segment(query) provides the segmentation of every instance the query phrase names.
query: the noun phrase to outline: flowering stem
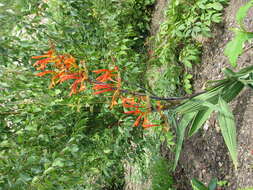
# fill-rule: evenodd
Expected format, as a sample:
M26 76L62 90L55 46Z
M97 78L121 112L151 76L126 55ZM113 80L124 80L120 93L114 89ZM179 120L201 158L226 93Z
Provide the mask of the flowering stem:
M201 91L203 92L199 92L191 95L180 97L164 97L154 96L156 95L149 96L150 99L159 100L167 101L180 100L184 100L193 98L197 96L206 92L207 91ZM120 89L118 90L122 93L126 93L131 94L137 96L147 96L147 94L138 92L134 92L129 90L124 89ZM107 84L105 83L94 80L90 79L88 80L92 83L99 84ZM112 88L113 90L117 90L117 88Z

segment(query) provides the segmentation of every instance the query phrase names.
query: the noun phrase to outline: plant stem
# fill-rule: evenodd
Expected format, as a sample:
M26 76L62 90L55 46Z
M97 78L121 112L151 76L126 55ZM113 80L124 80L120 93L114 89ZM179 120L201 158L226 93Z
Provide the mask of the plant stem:
M190 99L195 97L206 92L207 91L204 91L190 95L181 97L162 97L151 95L153 96L149 96L150 99L156 100L171 101L176 100L174 101ZM119 89L120 92L130 94L137 96L147 96L147 94L145 93L136 92L124 89ZM92 83L99 84L105 84L107 83L103 83L95 80L90 79L88 80ZM119 90L116 88L111 88L114 90Z

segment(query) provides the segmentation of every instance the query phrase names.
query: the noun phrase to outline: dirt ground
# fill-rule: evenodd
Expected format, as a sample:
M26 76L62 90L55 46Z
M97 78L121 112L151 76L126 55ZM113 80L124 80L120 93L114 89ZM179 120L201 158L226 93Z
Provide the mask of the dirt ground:
M234 169L226 147L223 140L217 123L214 116L206 123L203 131L185 142L180 161L180 165L182 165L181 171L190 179L195 177L207 183L212 177L218 177L219 180L227 181L228 185L223 188L227 190L235 190L239 188L253 187L253 157L252 153L253 149L253 90L244 90L239 96L231 105L235 116L237 127L237 134L239 158L239 166L236 172ZM202 58L202 62L196 70L194 87L197 91L201 89L206 80L215 80L223 77L222 69L229 66L227 57L224 56L224 48L227 43L232 37L231 28L236 26L235 19L236 12L240 6L244 4L248 0L231 0L229 5L225 10L224 23L214 27L214 36L209 43L204 44L204 49ZM253 57L253 50L251 50L240 57L239 63L237 69L252 65ZM252 31L253 27L253 10L250 11L245 23L248 29Z
M177 190L190 190L189 179L196 178L207 183L212 177L216 177L220 180L225 181L229 184L222 188L225 190L236 190L239 188L253 187L253 107L253 90L244 90L231 105L235 116L237 127L237 133L239 160L239 168L235 171L233 167L232 162L229 156L217 123L214 116L206 123L204 129L193 137L185 141L179 164L180 166L175 174L175 178L179 184L178 185ZM194 88L196 91L200 91L206 80L220 79L223 76L222 69L229 66L227 57L224 56L224 47L233 35L230 29L236 26L235 19L236 12L240 6L249 1L250 0L231 0L228 6L225 10L224 17L224 23L214 26L213 33L213 38L204 44L202 62L195 70ZM152 21L152 34L155 34L159 28L159 25L164 18L163 15L167 2L166 0L158 0L156 6ZM240 57L237 69L252 65L253 57L253 48ZM250 11L245 23L249 31L253 31L253 10ZM247 44L248 47L253 44Z

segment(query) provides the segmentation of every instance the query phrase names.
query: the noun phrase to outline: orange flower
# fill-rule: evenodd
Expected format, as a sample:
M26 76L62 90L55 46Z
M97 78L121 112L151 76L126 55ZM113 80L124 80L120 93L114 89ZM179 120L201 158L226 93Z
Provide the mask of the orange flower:
M39 56L33 56L32 59L36 59L45 58L40 60L39 60L34 63L33 66L38 68L35 69L37 70L43 70L45 69L47 64L55 62L55 55L54 57L55 51L53 50L49 50L46 54Z
M75 79L74 83L71 86L71 91L69 95L71 96L73 94L77 94L75 93L80 92L86 89L84 83L88 78L88 77L85 72L81 72L79 73L65 74L64 76L64 74L59 76L59 78L60 78L58 82L62 83L63 82L67 80L74 79ZM80 84L80 85L79 89L77 89L79 84Z
M95 90L99 90L101 91L98 91L94 93L95 95L98 94L110 91L111 91L115 90L113 89L113 85L112 84L108 84L104 83L106 84L94 84L96 85L92 88ZM102 90L100 89L104 89Z
M114 77L118 75L113 73L119 70L118 69L116 66L114 70L103 69L91 71L97 74L103 73L105 73L96 78L97 81L101 82L105 82L109 80L110 81L115 82L112 77Z
M85 90L86 88L84 81L88 80L87 70L82 69L82 70L79 68L74 57L68 54L62 55L56 55L54 48L53 48L43 55L39 56L34 56L31 58L36 59L41 59L37 61L32 65L38 70L45 70L45 69L49 63L53 63L53 66L56 68L55 71L48 70L35 74L38 76L44 76L44 75L52 73L53 75L51 79L51 82L50 87L54 87L57 83L61 83L67 80L73 79L74 81L72 85L71 84L71 89L70 96L78 92ZM73 74L73 69L78 70L80 71L78 72L74 72Z
M122 101L123 107L128 108L139 108L142 106L139 106L139 103L135 102L134 98L124 98L123 96Z
M40 77L50 73L54 73L54 71L48 70L46 71L45 71L35 74L35 75Z
M60 77L64 75L69 73L66 72L64 71L60 71L62 72L58 72L54 74L56 75L52 76L51 81L50 88L54 87L54 86L61 81L57 80L59 81L55 81L60 78L62 78Z
M73 73L71 74L62 75L58 78L60 78L59 81L61 83L67 80L74 79L81 79L82 78L79 73Z
M40 60L36 61L33 65L34 67L39 66L35 69L38 70L43 70L47 67L45 66L53 61L52 60L51 58L47 58Z
M156 126L160 126L159 125L151 124L150 123L148 119L148 117L147 113L145 113L144 118L143 124L142 125L144 129Z
M118 73L114 73L118 71L118 67L116 67L112 70L104 69L96 70L92 71L93 73L102 74L98 77L96 79L97 82L93 88L94 90L98 90L103 89L103 90L95 92L94 94L98 94L111 91L114 91L114 94L113 94L110 108L113 108L113 106L118 104L117 101L120 94L121 80L119 71ZM110 81L112 83L104 83L108 81L108 82Z
M122 105L125 107L132 107L136 108L136 109L132 111L128 111L124 113L127 114L138 115L137 119L136 120L133 125L134 126L136 127L139 126L143 118L142 128L143 127L144 129L156 126L160 126L158 125L150 124L150 123L148 119L148 113L150 112L144 112L139 109L138 108L140 107L135 105L138 104L136 105L140 104L133 101L135 100L133 98L129 98L126 100L130 99L131 102L130 105L126 104L124 105L126 106Z
M76 63L76 59L70 55L64 55L62 56L63 60L64 61L62 61L65 68L67 69L74 68L78 68L78 65Z
M76 94L76 93L81 91L86 88L83 87L84 83L83 85L81 78L77 80L75 80L75 81L71 86L71 91L69 95L70 96L72 96L72 94ZM77 89L78 85L80 82L80 87L78 91Z
M52 50L49 50L46 54L38 56L33 56L32 59L36 59L45 58L53 57L52 56L55 52L55 51L51 49Z
M120 95L121 81L120 73L118 71L116 85L115 84L116 88L116 89L112 97L111 105L110 107L112 110L113 106L114 106L118 104L118 99Z
M134 125L132 125L136 127L139 126L141 120L144 115L145 114L138 109L137 109L133 111L128 111L124 113L127 114L139 115L134 123Z

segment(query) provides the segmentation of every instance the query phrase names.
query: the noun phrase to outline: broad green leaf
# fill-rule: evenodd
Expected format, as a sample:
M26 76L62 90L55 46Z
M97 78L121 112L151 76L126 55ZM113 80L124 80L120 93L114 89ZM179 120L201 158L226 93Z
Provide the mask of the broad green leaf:
M236 98L236 97L243 89L245 85L241 82L239 81L235 81L231 84L229 84L224 88L223 92L222 97L226 102L229 102Z
M242 26L243 26L243 23L244 19L247 15L248 11L253 5L253 1L251 1L249 2L243 6L240 7L236 14L236 20L238 23L239 24Z
M189 129L189 134L187 135L191 136L195 134L202 126L210 116L213 111L213 109L211 108L207 108L209 109L201 110L196 114L196 115L194 119L190 130Z
M209 184L208 185L208 190L216 190L218 181L217 178L212 178Z
M193 190L208 190L208 188L201 182L194 178L194 179L191 180L191 184L193 188Z
M222 135L230 153L232 160L234 164L234 165L236 169L238 164L237 157L237 152L236 133L236 128L235 124L234 117L226 101L221 97L219 99L219 105L222 111L222 114L220 111L218 114L218 119L221 130Z
M245 42L253 37L253 34L251 33L246 32L237 30L235 32L235 36L226 46L224 53L229 59L230 63L233 67L236 67L237 65L237 60L239 56L243 53L243 46Z
M185 131L187 127L192 120L196 114L196 112L190 112L192 113L188 113L184 115L179 124L177 128L177 132L176 147L176 153L174 163L173 170L175 170L179 159L180 154L182 147L183 142L185 135Z

